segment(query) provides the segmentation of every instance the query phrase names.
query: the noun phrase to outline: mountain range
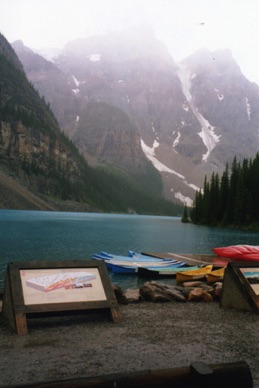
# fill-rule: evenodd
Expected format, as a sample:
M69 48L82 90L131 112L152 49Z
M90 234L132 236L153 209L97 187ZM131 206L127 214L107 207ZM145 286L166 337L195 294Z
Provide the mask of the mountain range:
M162 195L162 182L159 174L149 161L144 156L136 161L134 169L125 170L122 161L120 168L113 165L90 165L71 139L61 129L49 103L44 96L40 96L34 85L28 79L23 66L15 51L4 36L0 34L0 208L92 211L176 215L183 208L164 199ZM127 137L128 117L122 112L114 107L111 119L111 128L114 122L125 122L125 131L121 136ZM58 73L51 63L46 63L48 72L53 70L53 84ZM38 55L36 70L40 77L38 66L42 63L42 58ZM140 143L136 135L136 129L132 127L132 136ZM60 93L64 103L60 107L64 109L67 99ZM32 54L30 49L25 49L26 53ZM63 74L60 72L63 81Z
M77 148L89 166L107 171L119 171L123 174L144 174L146 190L160 190L159 179L162 183L161 188L164 198L173 202L178 201L191 205L196 191L203 186L205 175L210 176L213 171L221 174L227 164L233 161L234 155L239 162L244 158L253 158L259 149L259 110L259 87L245 78L229 49L212 52L203 48L177 64L162 42L158 41L150 29L137 28L119 33L111 33L72 41L67 43L61 52L50 60L24 45L20 40L11 44L19 59L18 62L33 86L53 113L62 132ZM154 169L160 177L157 181L153 179Z
M194 53L180 63L176 63L163 44L158 41L150 29L137 28L120 33L113 33L72 41L66 44L61 53L50 61L24 46L22 42L16 42L12 45L23 65L28 78L39 92L49 103L61 128L80 150L91 165L111 165L133 171L142 169L145 159L149 159L160 174L163 182L163 195L172 202L178 199L190 205L197 189L202 187L205 175L210 176L213 171L221 174L227 163L231 163L235 155L239 161L246 157L254 157L259 147L258 131L259 127L259 86L246 80L229 49L212 52L204 48Z

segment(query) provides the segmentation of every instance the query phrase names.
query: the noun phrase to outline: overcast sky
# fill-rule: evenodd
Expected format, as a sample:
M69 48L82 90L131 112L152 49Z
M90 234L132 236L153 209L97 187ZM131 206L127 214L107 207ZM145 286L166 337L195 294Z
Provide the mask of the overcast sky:
M22 40L26 46L37 49L45 47L63 47L66 42L81 37L85 37L96 33L101 34L108 31L121 30L132 25L137 25L145 22L152 26L157 37L162 40L167 46L175 60L179 61L202 47L206 47L211 50L229 48L245 76L250 80L259 83L259 0L0 0L0 31L10 43L18 39Z

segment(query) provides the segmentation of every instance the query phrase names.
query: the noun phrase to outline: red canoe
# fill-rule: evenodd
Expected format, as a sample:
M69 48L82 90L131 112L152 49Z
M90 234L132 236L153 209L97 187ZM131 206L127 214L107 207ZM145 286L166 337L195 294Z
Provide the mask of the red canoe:
M219 256L223 257L230 258L234 261L259 261L259 246L243 245L233 245L235 246L220 247L216 248L212 248L212 251L218 255Z

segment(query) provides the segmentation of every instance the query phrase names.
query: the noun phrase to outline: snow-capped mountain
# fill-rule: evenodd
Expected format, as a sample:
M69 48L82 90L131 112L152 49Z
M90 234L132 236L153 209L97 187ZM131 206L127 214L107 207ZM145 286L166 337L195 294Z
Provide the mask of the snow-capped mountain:
M163 44L157 40L150 30L138 30L111 34L73 41L65 46L61 55L52 63L25 49L23 45L15 43L13 46L22 62L28 77L49 103L62 128L82 151L89 162L95 164L106 163L115 165L121 168L138 170L143 164L143 158L149 159L162 176L165 196L172 200L178 199L190 205L198 188L202 187L205 175L209 176L214 171L221 173L227 162L231 163L235 155L238 159L254 157L259 148L259 87L244 77L229 50L211 52L203 48L180 63L175 63Z

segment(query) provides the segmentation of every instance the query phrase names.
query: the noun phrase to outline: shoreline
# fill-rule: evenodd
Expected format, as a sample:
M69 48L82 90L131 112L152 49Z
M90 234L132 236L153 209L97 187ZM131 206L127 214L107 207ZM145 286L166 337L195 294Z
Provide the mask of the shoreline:
M12 332L4 321L0 317L0 356L2 361L0 365L0 387L14 385L75 378L97 376L138 371L185 367L196 361L200 361L211 364L238 362L243 360L249 365L253 378L254 387L259 387L259 351L258 316L253 313L221 308L218 302L181 303L173 301L164 303L143 302L120 305L123 321L117 325L111 322L110 318L95 311L86 314L65 316L33 318L28 320L28 327L29 331L27 336L19 336Z

